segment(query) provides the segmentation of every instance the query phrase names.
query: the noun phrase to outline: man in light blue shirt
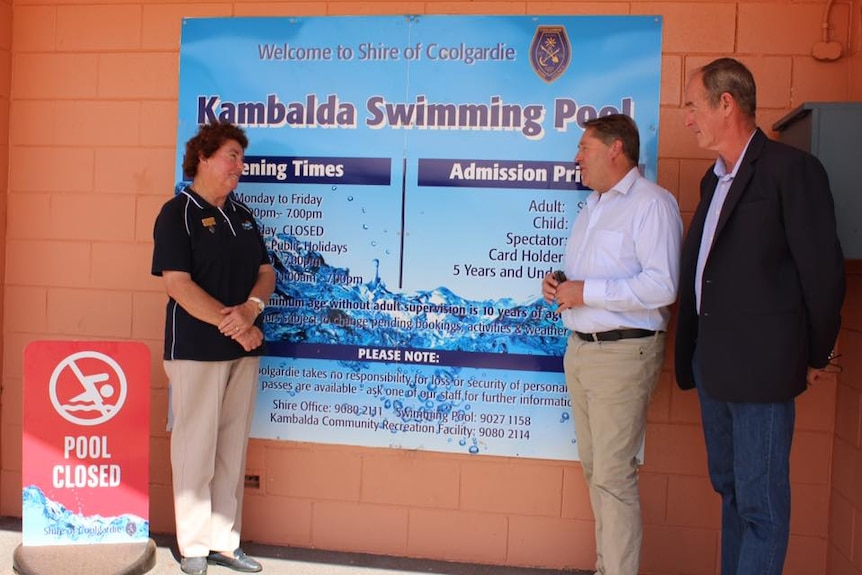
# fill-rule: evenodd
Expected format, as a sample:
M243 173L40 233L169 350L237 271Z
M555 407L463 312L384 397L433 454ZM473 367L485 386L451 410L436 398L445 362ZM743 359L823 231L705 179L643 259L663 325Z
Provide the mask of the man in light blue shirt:
M668 191L645 179L638 171L639 137L636 125L630 117L616 113L586 122L575 161L579 164L582 182L594 190L574 223L566 250L564 280L549 273L543 280L543 298L557 304L565 326L572 331L563 363L572 406L580 457L596 521L597 575L638 575L642 531L638 484L638 457L646 428L646 410L663 365L669 310L677 295L682 224L677 201Z

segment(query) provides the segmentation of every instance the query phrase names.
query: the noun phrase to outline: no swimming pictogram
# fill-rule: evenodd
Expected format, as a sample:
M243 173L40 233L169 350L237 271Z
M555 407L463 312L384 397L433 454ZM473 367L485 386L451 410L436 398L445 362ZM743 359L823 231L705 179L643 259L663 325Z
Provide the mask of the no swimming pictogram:
M80 351L66 357L58 363L51 376L49 384L49 393L52 405L59 415L71 423L84 426L98 425L109 420L119 412L125 401L129 389L124 371L114 359L98 351Z

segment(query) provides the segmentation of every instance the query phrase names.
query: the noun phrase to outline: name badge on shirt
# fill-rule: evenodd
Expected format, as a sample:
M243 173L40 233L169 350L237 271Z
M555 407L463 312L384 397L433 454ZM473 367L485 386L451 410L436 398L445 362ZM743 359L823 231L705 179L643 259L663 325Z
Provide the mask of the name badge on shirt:
M214 217L208 217L201 220L202 225L211 233L215 233L216 221Z

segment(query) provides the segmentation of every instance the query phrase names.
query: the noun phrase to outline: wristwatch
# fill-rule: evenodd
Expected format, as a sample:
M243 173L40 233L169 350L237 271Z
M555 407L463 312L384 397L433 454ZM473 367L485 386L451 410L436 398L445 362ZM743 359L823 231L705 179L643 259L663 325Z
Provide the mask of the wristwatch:
M265 302L261 299L257 297L253 296L252 296L248 298L248 300L253 302L257 305L258 311L259 314L263 312L265 308Z

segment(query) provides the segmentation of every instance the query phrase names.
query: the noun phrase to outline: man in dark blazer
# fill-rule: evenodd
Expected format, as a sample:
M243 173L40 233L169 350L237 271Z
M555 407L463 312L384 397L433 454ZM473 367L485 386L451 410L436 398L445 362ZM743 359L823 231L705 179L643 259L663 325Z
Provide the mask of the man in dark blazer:
M695 133L700 147L718 153L718 159L701 180L700 200L682 249L675 357L676 379L682 389L698 388L711 483L722 498L722 575L781 575L789 536L790 498L789 459L795 416L794 398L812 384L830 361L840 325L840 310L844 295L844 262L837 236L833 202L825 169L813 155L769 139L755 124L756 86L750 71L737 60L721 58L694 72L685 88L685 125Z

